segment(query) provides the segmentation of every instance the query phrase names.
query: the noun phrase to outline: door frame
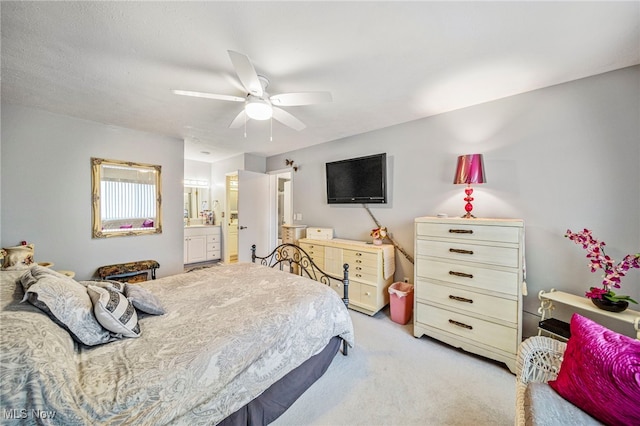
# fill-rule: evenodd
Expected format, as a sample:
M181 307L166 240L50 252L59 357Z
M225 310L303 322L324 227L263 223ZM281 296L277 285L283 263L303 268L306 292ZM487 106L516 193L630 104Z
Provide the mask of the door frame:
M290 208L292 217L291 218L291 225L294 221L294 204L293 200L294 186L294 174L292 168L286 168L268 172L269 175L272 175L272 189L271 194L274 205L272 209L272 213L273 221L272 226L273 230L271 240L275 247L278 242L278 176L287 174L290 181L291 192L290 197Z
M229 231L229 221L231 220L229 200L230 190L230 178L235 176L237 180L238 172L236 171L228 173L225 174L225 204L223 222L221 223L223 243L222 246L223 255L222 257L225 264L230 264L230 254L228 241Z

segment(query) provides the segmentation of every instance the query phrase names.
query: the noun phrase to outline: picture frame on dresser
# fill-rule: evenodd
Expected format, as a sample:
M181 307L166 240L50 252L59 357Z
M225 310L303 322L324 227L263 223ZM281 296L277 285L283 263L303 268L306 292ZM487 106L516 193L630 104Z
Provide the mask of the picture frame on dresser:
M524 221L520 219L476 219L421 217L415 219L414 308L414 336L418 338L425 335L470 352L505 363L511 372L515 374L518 347L522 339L522 303L524 280Z

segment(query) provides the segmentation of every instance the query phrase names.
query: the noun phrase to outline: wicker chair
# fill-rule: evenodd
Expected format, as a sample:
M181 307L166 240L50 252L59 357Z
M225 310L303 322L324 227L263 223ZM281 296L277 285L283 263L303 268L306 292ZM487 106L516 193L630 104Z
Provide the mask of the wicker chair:
M533 336L522 342L519 349L516 366L516 425L522 426L526 424L527 414L525 408L525 392L528 384L534 382L545 383L556 378L562 361L562 357L566 348L566 343L544 336Z
M546 383L557 378L563 358L565 354L566 343L544 336L535 336L527 339L520 344L516 365L516 409L515 424L519 426L544 425L577 425L582 426L603 424L579 408L563 398L553 390Z

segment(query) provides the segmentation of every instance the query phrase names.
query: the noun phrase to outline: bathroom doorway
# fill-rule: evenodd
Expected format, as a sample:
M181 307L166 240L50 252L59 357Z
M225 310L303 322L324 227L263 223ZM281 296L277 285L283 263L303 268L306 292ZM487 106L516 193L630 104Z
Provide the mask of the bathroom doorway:
M286 171L280 171L275 173L276 183L276 219L277 239L276 244L278 245L282 243L282 225L293 224L293 199L292 172L288 170Z

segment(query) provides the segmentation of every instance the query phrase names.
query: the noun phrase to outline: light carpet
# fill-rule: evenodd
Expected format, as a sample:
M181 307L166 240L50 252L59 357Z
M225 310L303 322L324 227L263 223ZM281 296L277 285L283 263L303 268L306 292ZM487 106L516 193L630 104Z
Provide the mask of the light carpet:
M354 325L356 344L346 357L339 353L323 376L310 388L279 418L271 425L282 426L320 425L324 426L359 425L513 425L515 414L515 376L502 364L457 349L427 337L414 338L412 323L402 326L391 321L388 308L372 317L350 310Z

